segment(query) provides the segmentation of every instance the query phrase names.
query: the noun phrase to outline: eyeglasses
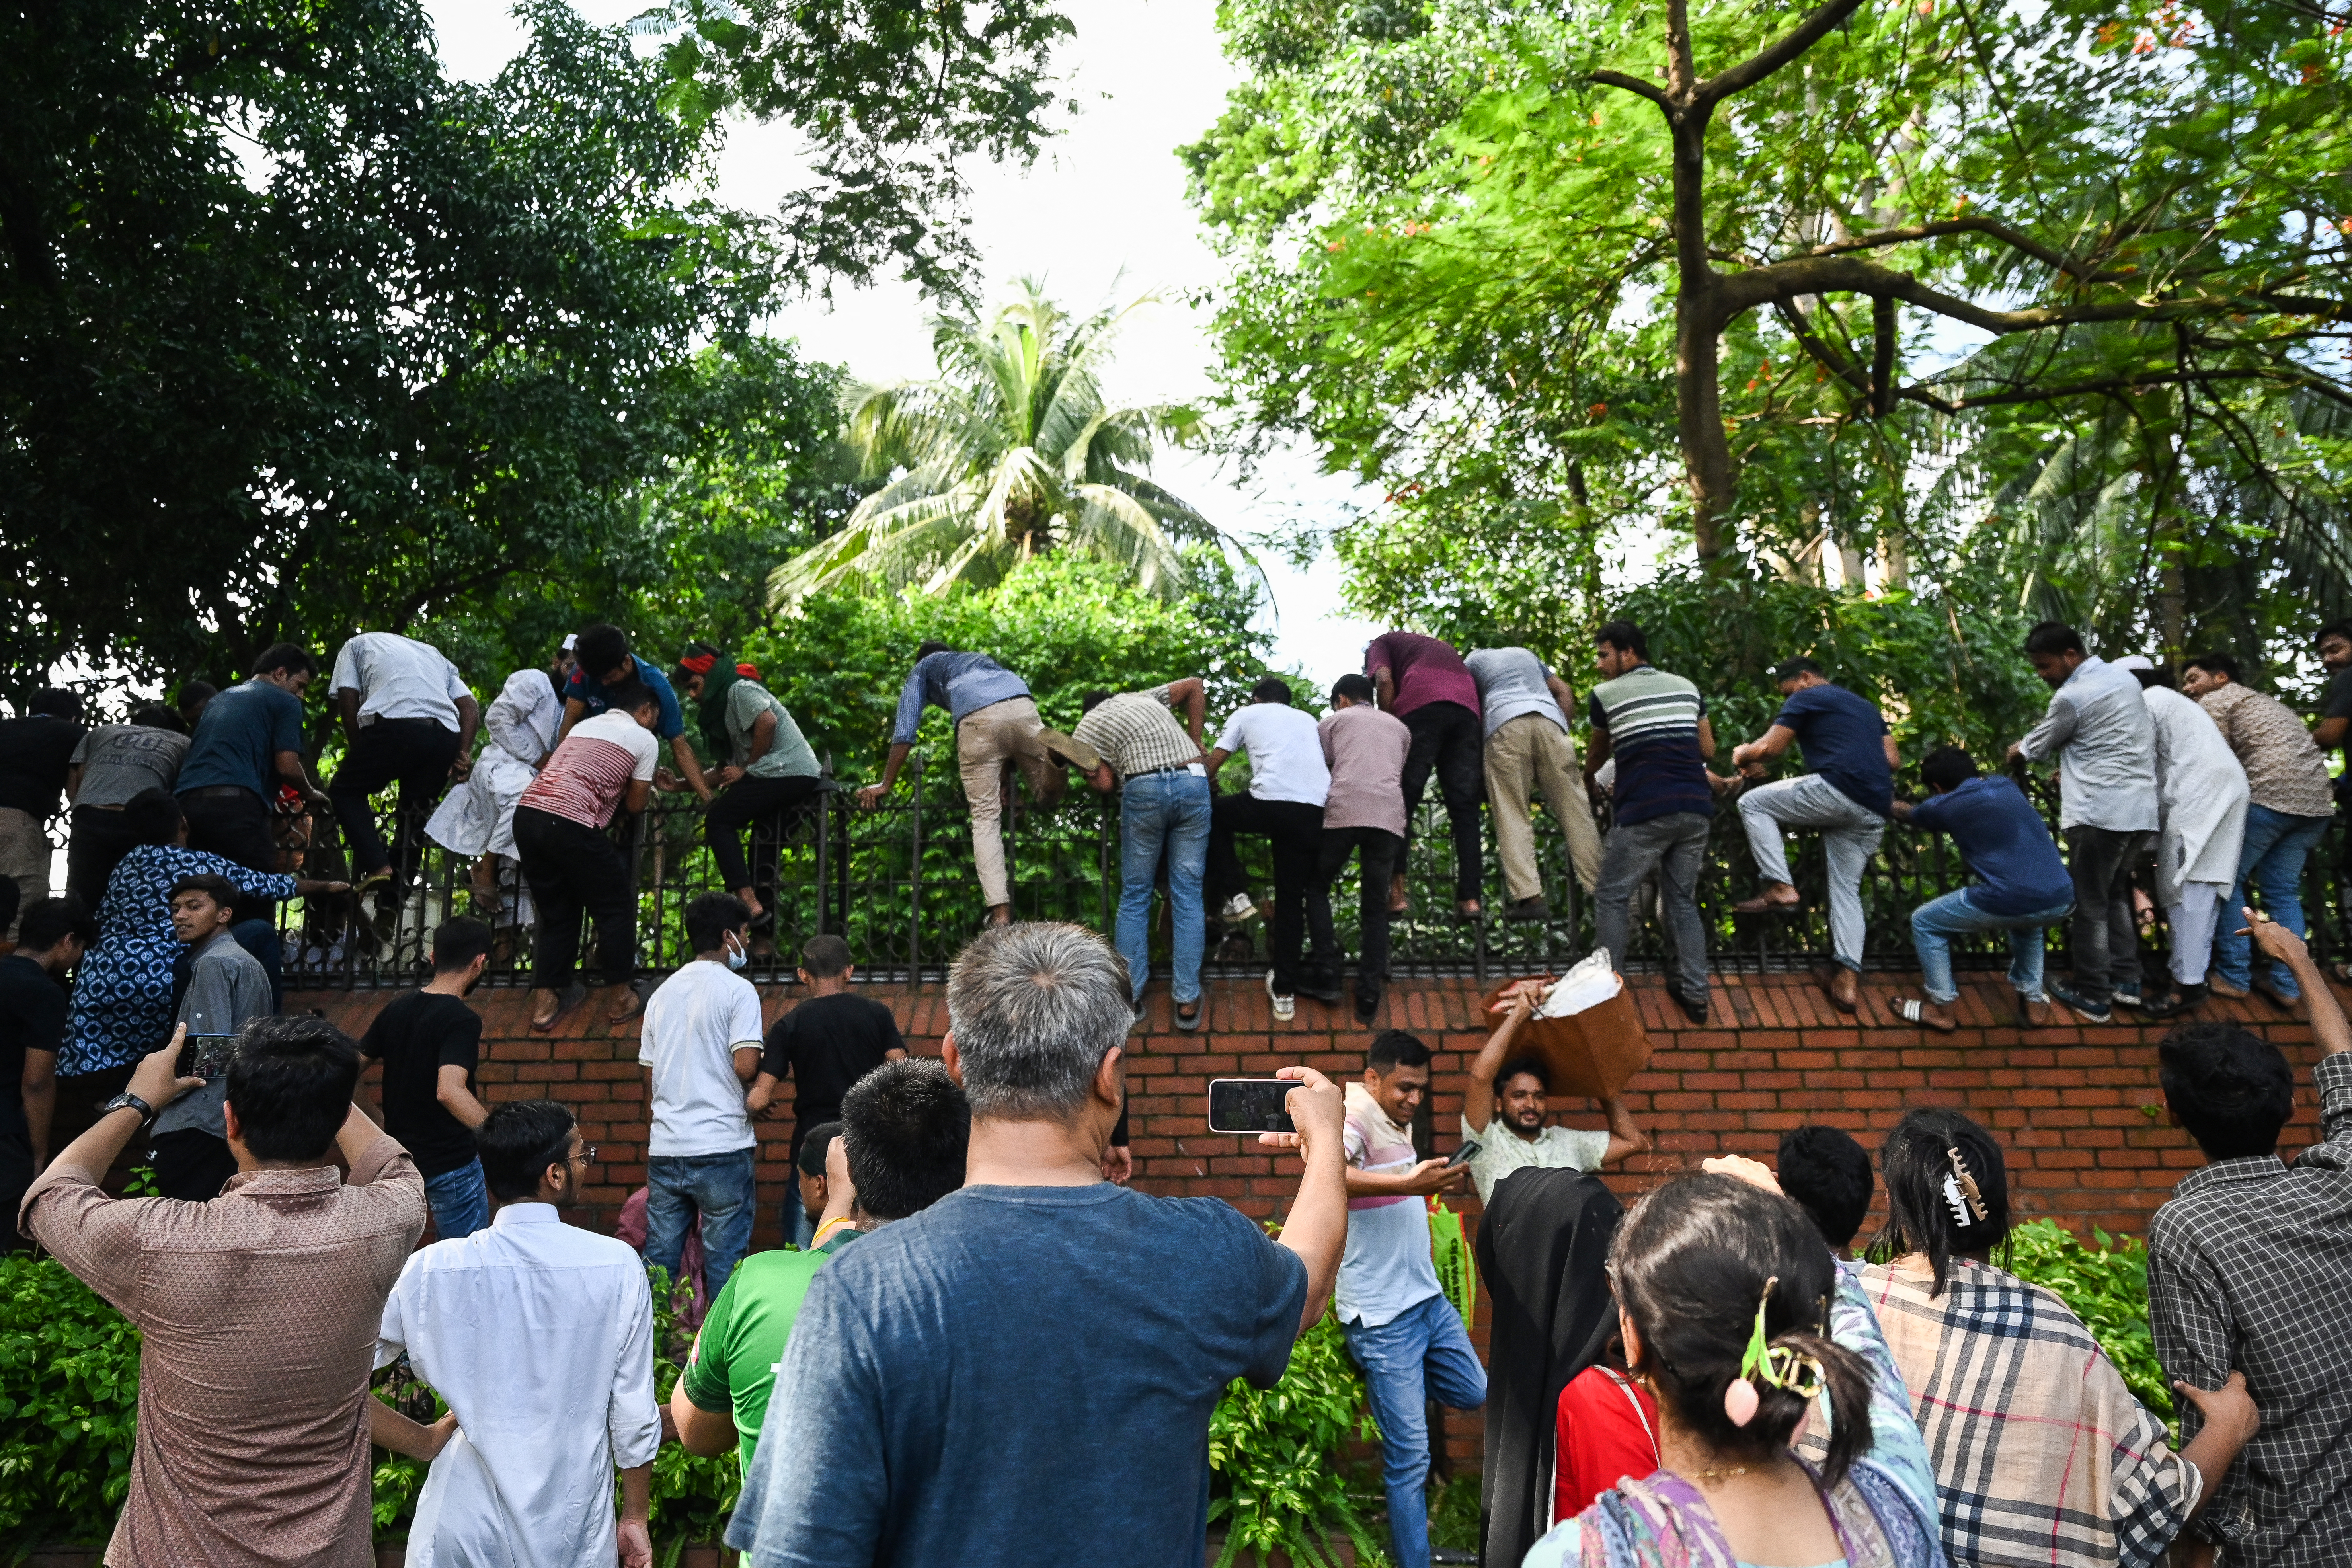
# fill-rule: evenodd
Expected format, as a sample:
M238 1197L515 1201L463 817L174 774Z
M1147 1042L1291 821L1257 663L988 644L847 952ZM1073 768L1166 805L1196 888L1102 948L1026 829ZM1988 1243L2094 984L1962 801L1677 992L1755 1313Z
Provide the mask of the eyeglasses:
M584 1144L579 1152L567 1157L568 1161L593 1163L597 1154L597 1148L592 1144Z

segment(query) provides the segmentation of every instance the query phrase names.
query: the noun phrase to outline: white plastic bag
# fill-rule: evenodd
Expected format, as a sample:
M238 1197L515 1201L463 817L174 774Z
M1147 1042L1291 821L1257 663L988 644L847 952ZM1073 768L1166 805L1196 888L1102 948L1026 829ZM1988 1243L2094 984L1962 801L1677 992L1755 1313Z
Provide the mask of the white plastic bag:
M1614 971L1607 949L1599 949L1568 971L1548 994L1538 1013L1544 1017L1559 1017L1579 1014L1611 999L1622 989L1622 982Z

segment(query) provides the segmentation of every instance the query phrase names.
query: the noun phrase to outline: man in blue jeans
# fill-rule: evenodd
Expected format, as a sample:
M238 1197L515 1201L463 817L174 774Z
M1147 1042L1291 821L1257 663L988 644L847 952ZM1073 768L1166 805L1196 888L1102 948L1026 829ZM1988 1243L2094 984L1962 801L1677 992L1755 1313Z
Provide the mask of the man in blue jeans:
M644 1012L639 1062L650 1070L651 1130L648 1142L646 1260L676 1275L688 1227L699 1215L708 1295L714 1300L749 1247L755 1208L756 1139L747 1104L747 1088L760 1069L763 1037L761 1002L756 989L738 973L748 963L750 910L730 893L703 893L688 904L683 923L697 955L656 989Z
M1203 881L1211 831L1213 797L1202 744L1206 696L1202 679L1189 678L1128 693L1087 692L1083 700L1083 718L1068 738L1045 731L1046 750L1076 763L1097 792L1119 791L1121 798L1121 888L1115 946L1128 965L1138 1019L1150 971L1150 911L1162 857L1167 866L1172 932L1174 1021L1181 1029L1197 1030L1204 1020L1200 974L1204 943ZM1172 710L1181 705L1186 718L1180 724Z
M1911 920L1926 1001L1905 998L1895 1004L1898 1016L1948 1034L1958 1026L1952 1005L1958 1000L1950 953L1951 941L1994 930L2007 932L2012 956L2009 975L2029 1026L2046 1025L2051 1016L2042 984L2045 927L2067 918L2074 908L2074 884L2044 823L2017 786L2006 777L1982 778L1967 752L1948 746L1931 752L1919 766L1931 796L1922 803L1892 802L1893 816L1914 829L1948 832L1976 883L1915 908Z
M1383 1476L1394 1558L1400 1568L1426 1568L1430 1562L1425 1490L1432 1458L1425 1407L1431 1397L1451 1409L1477 1410L1486 1400L1486 1379L1459 1315L1439 1285L1433 1261L1426 1197L1460 1184L1469 1172L1437 1159L1418 1160L1406 1129L1429 1088L1431 1052L1412 1034L1391 1028L1372 1039L1361 1081L1347 1086L1344 1133L1349 1226L1336 1291L1339 1316L1351 1353L1365 1373L1369 1402L1381 1434Z

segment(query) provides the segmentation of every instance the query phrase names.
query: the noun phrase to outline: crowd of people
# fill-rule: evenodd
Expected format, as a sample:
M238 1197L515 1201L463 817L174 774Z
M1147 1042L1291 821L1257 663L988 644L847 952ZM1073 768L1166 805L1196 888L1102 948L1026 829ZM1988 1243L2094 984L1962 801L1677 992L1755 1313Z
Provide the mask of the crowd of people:
M1580 762L1573 691L1530 651L1383 636L1318 720L1267 679L1210 742L1202 680L1092 696L1069 733L1046 728L1024 681L982 654L919 648L870 805L895 786L927 704L951 714L990 924L954 962L941 1059L910 1059L887 1007L858 994L848 945L819 936L800 955L805 999L769 1026L743 968L775 910L775 845L821 779L806 738L754 670L696 643L666 675L600 625L479 707L447 658L415 639L366 633L340 650L329 680L350 744L324 790L305 762L300 700L319 666L290 644L268 650L247 682L85 731L66 692L0 729L0 842L23 886L0 975L0 1180L12 1218L143 1330L138 1449L110 1562L367 1562L369 1442L432 1461L411 1544L425 1560L645 1563L651 1468L664 1442L743 1458L730 1540L757 1563L1192 1560L1206 1531L1206 1422L1228 1383L1277 1381L1297 1337L1334 1308L1378 1424L1392 1558L1428 1563L1429 1407L1488 1408L1489 1562L2142 1563L2199 1541L2233 1563L2352 1562L2352 1033L2302 942L2299 872L2332 811L2323 752L2352 729L2352 627L2323 634L2331 703L2315 731L2217 656L2190 662L2177 690L2147 661L2095 659L2068 627L2037 626L2025 651L2055 694L2011 759L2058 761L2065 856L2018 784L1947 747L1922 759L1923 799L1894 798L1898 755L1883 713L1801 657L1775 670L1784 705L1717 776L1706 700L1619 621L1601 628ZM1835 1128L1792 1132L1774 1171L1729 1158L1655 1188L1627 1213L1593 1173L1650 1147L1622 1102L1591 1131L1552 1125L1544 1061L1516 1047L1538 986L1513 987L1470 1073L1453 1159L1414 1142L1433 1053L1402 1029L1370 1036L1358 1082L1286 1068L1300 1181L1276 1240L1220 1200L1159 1200L1130 1189L1124 1061L1148 978L1148 917L1162 878L1175 924L1175 1022L1201 1028L1205 921L1255 918L1234 837L1271 841L1273 1007L1340 1000L1331 887L1356 858L1363 909L1356 1015L1376 1016L1407 831L1433 774L1448 808L1461 914L1481 913L1479 794L1491 803L1512 918L1545 916L1528 802L1540 788L1614 955L1654 879L1683 1007L1707 1016L1697 877L1716 803L1735 798L1759 868L1751 915L1792 903L1784 831L1824 835L1839 1006L1857 1002L1864 868L1887 822L1950 835L1975 880L1913 911L1923 986L1902 1017L1953 1028L1952 940L2002 930L2026 1017L2179 1015L2210 994L2305 1000L2318 1043L2323 1141L2289 1167L2275 1156L2295 1086L2275 1046L2225 1024L2181 1024L2159 1051L2166 1104L2209 1157L2155 1219L2149 1265L2154 1339L2184 1412L2177 1447L2063 1304L2000 1268L2011 1212L1999 1142L1956 1111L1913 1111L1871 1159ZM651 1129L630 1241L555 1223L597 1162L567 1106L482 1098L480 1019L468 1004L506 926L536 924L530 1027L555 1027L592 926L611 1020L636 1021ZM275 902L351 895L396 916L428 839L472 858L477 913L438 922L427 982L382 1009L362 1040L283 1009ZM1122 893L1115 932L1013 921L1000 829L1014 774L1049 803L1071 773L1121 798ZM640 992L632 869L609 828L658 787L695 791L725 883L683 911L691 961ZM1483 1365L1432 1261L1428 1199L1469 1182L1485 1203L1478 1257L1497 1305L1493 1360ZM756 1149L791 1080L792 1249L752 1253ZM649 1265L689 1289L701 1333L667 1405L653 1398ZM2134 876L2151 860L2175 987L2144 994ZM428 1424L368 1394L371 1371L402 1359L447 1408ZM348 881L300 875L311 813L332 812L352 850ZM61 799L71 807L67 893L21 866ZM2042 931L2072 920L2073 984L2043 983ZM116 1198L101 1184L135 1144L160 1195ZM1844 1257L1882 1181L1889 1219L1864 1265ZM1812 771L1763 782L1792 744ZM1248 789L1213 793L1236 754Z

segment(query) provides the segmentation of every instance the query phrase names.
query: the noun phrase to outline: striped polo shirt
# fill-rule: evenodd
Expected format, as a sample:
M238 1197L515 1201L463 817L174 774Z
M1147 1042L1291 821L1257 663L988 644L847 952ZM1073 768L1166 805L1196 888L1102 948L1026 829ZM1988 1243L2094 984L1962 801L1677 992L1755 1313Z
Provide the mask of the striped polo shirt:
M1608 734L1616 767L1612 795L1613 824L1625 826L1676 813L1713 815L1713 798L1698 744L1698 725L1706 710L1697 688L1688 680L1645 664L1594 688L1589 704L1592 727Z
M630 783L652 779L658 750L655 739L630 713L609 710L582 721L560 744L544 767L520 796L518 804L596 829L610 822Z
M1340 1322L1380 1327L1442 1291L1433 1267L1426 1199L1415 1194L1350 1197L1346 1245L1335 1291ZM1370 1173L1398 1173L1411 1171L1419 1162L1408 1136L1381 1111L1362 1085L1349 1085L1344 1142L1348 1163Z

